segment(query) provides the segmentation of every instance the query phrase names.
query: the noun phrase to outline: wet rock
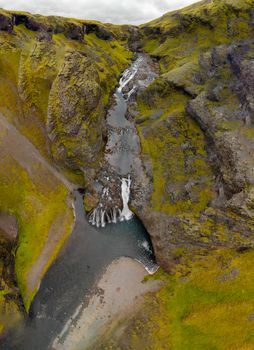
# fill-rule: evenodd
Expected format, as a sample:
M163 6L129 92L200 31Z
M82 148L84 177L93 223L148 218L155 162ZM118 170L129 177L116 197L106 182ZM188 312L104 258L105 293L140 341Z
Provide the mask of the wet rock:
M141 51L140 50L142 46L142 34L138 27L129 27L128 32L129 32L128 39L128 45L130 49L131 50L135 52Z
M16 217L12 215L5 213L1 212L0 215L0 233L4 238L13 243L14 242L16 242L18 235L18 223Z

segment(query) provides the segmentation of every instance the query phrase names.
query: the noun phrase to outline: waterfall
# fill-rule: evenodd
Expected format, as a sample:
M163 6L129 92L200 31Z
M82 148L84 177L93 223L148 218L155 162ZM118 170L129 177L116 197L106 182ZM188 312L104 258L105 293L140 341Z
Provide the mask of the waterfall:
M126 178L122 178L121 181L122 182L121 187L121 191L123 204L123 208L121 213L120 218L121 221L125 220L129 220L132 218L133 214L129 208L128 206L130 194L130 189L131 183L130 174L126 180Z
M120 80L119 87L118 89L117 89L119 93L122 93L123 88L134 78L137 73L137 69L136 67L133 71L129 70L126 71Z
M129 174L128 178L121 178L121 192L123 207L122 211L116 206L109 208L105 206L101 203L89 214L88 219L91 224L98 227L105 227L107 223L117 223L118 219L121 221L126 221L130 220L133 216L132 212L128 206L130 194L131 179ZM104 188L102 192L102 199L108 196L109 192L108 188ZM107 204L107 199L106 202Z
M100 197L100 201L96 208L89 213L88 218L90 223L98 227L105 227L107 223L116 223L119 221L129 220L134 216L128 206L130 195L131 180L130 175L132 169L132 165L139 152L139 144L137 140L138 137L135 131L134 124L126 118L126 114L128 105L131 101L133 94L134 96L140 85L145 86L148 81L146 74L142 73L144 58L140 55L123 74L119 82L119 85L115 94L115 104L109 112L107 118L108 128L109 128L104 167L106 174L112 175L106 177L103 175L101 183L102 185L98 194ZM137 76L141 68L141 77Z

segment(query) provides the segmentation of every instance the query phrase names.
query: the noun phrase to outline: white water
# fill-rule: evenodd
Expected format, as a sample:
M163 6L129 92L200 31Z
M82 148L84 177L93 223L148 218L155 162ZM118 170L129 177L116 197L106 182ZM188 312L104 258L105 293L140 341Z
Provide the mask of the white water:
M127 69L124 73L120 80L118 89L116 90L120 93L122 93L123 88L134 78L138 71L138 69L139 65L142 60L142 58L140 57L132 64L131 68ZM128 93L128 97L129 99L129 95Z
M112 179L107 178L108 183L107 187L104 180L102 191L100 195L100 203L88 216L90 223L98 227L104 227L108 223L115 223L119 221L129 220L134 216L128 205L130 197L131 180L130 175L126 176L131 173L134 160L138 157L140 152L139 141L134 124L126 118L126 113L129 101L132 96L140 86L148 86L155 77L155 73L147 74L145 68L142 66L145 58L141 55L133 62L129 68L125 70L119 82L119 86L115 94L115 103L107 117L107 123L109 127L108 141L106 147L106 153L105 158L106 164L105 168L109 165L115 174ZM114 187L114 183L117 178L117 182L120 176L121 183L121 189L122 207L118 202L119 208L113 201L116 196L119 200L120 193L115 193L117 187L118 191L120 186ZM137 76L141 70L140 78Z
M115 207L112 208L107 210L102 207L104 206L100 203L91 213L88 218L89 223L90 223L94 226L101 227L105 227L107 222L108 223L117 223L118 218L121 216L121 211L119 208Z
M112 208L108 209L104 208L101 202L91 213L88 218L90 223L95 226L100 227L105 227L107 223L117 223L118 219L121 221L126 221L130 220L133 216L132 212L128 206L130 195L131 180L129 174L128 178L121 178L121 192L123 207L122 211L116 206ZM104 187L102 197L103 198L108 196L108 189Z
M131 183L130 174L126 180L126 178L122 178L121 181L122 183L121 188L121 192L123 204L123 208L121 213L120 218L121 221L125 220L129 220L132 218L133 214L131 210L130 210L128 206L130 194L130 189Z

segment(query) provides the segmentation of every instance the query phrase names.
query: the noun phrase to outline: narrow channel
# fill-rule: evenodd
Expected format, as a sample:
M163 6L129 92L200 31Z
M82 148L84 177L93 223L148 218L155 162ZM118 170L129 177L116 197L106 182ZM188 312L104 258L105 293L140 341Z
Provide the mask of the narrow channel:
M86 308L91 298L96 291L96 285L108 266L119 257L129 257L139 262L151 273L157 269L151 241L149 235L141 222L130 210L128 206L131 188L131 174L133 159L139 155L139 141L135 127L132 123L125 118L128 100L132 99L139 84L147 84L153 79L151 74L134 83L134 78L144 61L143 56L139 56L121 78L120 84L115 94L115 102L108 114L107 122L109 127L109 132L104 171L97 180L97 187L101 195L101 200L97 208L87 217L84 211L83 200L83 194L77 191L75 193L75 202L76 224L73 232L58 258L45 275L31 308L30 314L26 321L20 325L19 329L14 330L2 341L2 350L40 350L53 349L52 344L62 333L67 324L75 328L75 313L77 309ZM64 349L61 345L65 338L59 340L58 349Z

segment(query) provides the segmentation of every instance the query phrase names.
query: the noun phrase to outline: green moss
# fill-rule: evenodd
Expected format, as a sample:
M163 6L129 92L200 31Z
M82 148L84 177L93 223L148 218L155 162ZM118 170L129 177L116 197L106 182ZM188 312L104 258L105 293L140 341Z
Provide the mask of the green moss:
M186 260L187 266L179 265L171 276L160 270L153 278L163 281L164 285L155 295L150 295L146 297L145 305L129 324L123 335L116 337L110 336L111 340L103 346L107 349L121 350L127 348L138 350L144 349L151 350L186 350L193 349L230 350L235 349L240 350L253 349L254 343L253 332L254 328L253 319L253 305L254 289L253 284L248 282L254 278L252 268L254 256L253 251L239 255L232 251L225 249L213 253L208 256L198 257L190 262Z
M133 54L126 48L128 27L99 24L114 34L114 40L110 41L101 40L92 34L84 36L84 41L72 40L67 38L64 33L70 23L82 26L84 21L74 20L51 16L51 17L36 16L23 13L43 26L54 26L63 31L62 33L52 35L52 39L41 39L40 33L29 30L23 25L14 26L15 35L2 31L0 33L0 112L28 139L33 143L43 156L53 161L51 152L55 155L58 151L57 147L65 147L65 155L69 160L76 159L79 168L74 170L70 168L63 170L68 178L77 183L84 185L83 171L85 159L91 156L91 151L85 147L97 145L97 137L101 142L101 150L96 148L96 155L93 159L94 163L89 162L91 166L97 167L103 146L102 134L103 128L104 109L109 102L109 98L118 81L120 74L128 66ZM63 185L38 165L34 166L32 175L27 169L25 164L20 165L9 156L1 153L1 167L5 170L0 172L1 191L0 198L0 210L11 212L19 219L19 242L15 259L17 277L26 308L28 309L38 286L30 287L29 279L34 265L44 248L50 234L54 235L54 225L62 215L61 223L58 228L61 232L61 237L54 245L52 253L44 263L44 268L38 277L38 282L56 256L65 240L70 232L73 219L72 211L68 202L69 198L68 191ZM71 104L75 102L73 123L80 122L80 129L81 135L70 135L67 125L56 118L54 127L57 132L56 142L52 144L52 149L49 153L49 142L46 127L49 116L49 104L52 88L57 85L59 75L64 74L68 75L68 58L79 55L81 64L89 61L89 68L78 77L74 73L70 78L65 91L63 86L57 88L55 102L59 94L65 92ZM99 101L95 108L89 107L89 103L82 94L77 103L75 99L84 86L93 99L94 85L98 91ZM54 104L56 114L62 111L62 106ZM10 16L11 12L2 11L6 16ZM78 153L80 149L84 150L83 157ZM86 75L89 70L90 76Z
M9 292L8 288L5 290L1 290L0 293L0 337L4 332L17 325L18 323L22 318L22 316L15 302L7 299L9 298L7 296Z
M185 107L189 99L188 96L176 90L166 82L159 79L152 84L139 99L140 118L144 119L143 123L138 125L138 129L141 140L142 154L151 161L153 177L153 191L151 202L153 209L157 211L172 215L192 215L199 212L204 209L209 201L212 197L211 182L212 173L207 163L203 133L198 126L185 112ZM192 196L186 195L185 187L190 181L193 185L190 190ZM152 117L159 109L161 116L157 119Z
M253 1L243 1L239 2L225 1L210 1L212 2L203 1L181 10L168 13L156 20L142 26L153 28L153 27L160 28L161 31L160 40L155 39L154 35L146 36L144 40L144 47L146 51L154 55L161 57L160 61L162 72L167 72L172 69L182 66L184 63L195 60L202 51L204 52L215 46L232 42L232 40L237 40L246 38L252 36L254 30L250 18L250 11L254 3Z
M70 232L73 220L72 209L67 206L68 190L62 185L53 180L48 173L48 179L39 178L40 170L39 168L38 177L32 181L27 172L22 169L12 158L7 158L4 164L5 172L0 174L1 185L0 202L0 210L14 214L18 218L19 226L19 241L15 259L16 273L21 293L26 307L28 310L33 297L37 290L37 284L33 290L29 286L28 279L30 270L38 258L43 249L48 238L51 227L57 218L62 215L62 232L61 237L54 247L53 252L50 257L45 263L43 274L55 258L65 240L68 236ZM52 181L52 185L49 186L48 181ZM51 187L54 183L54 188ZM56 233L51 232L52 235Z
M130 51L126 50L125 42L121 42L114 40L109 42L98 38L95 34L90 34L86 36L86 40L89 44L97 56L96 64L100 78L100 83L102 90L102 100L104 105L107 105L109 102L109 98L118 82L119 75L121 74L126 67L130 64L130 60L133 55ZM114 63L112 66L112 61Z

